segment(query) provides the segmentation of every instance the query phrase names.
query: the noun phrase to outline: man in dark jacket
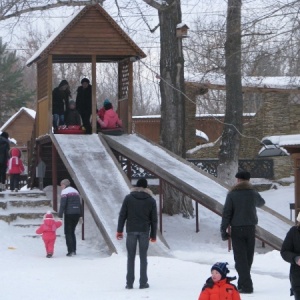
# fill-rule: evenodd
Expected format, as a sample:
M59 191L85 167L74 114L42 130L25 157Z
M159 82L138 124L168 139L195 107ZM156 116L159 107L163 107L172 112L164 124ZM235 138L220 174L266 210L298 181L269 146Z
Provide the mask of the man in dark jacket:
M6 177L7 163L9 159L9 152L10 148L9 139L8 141L9 136L7 132L2 132L0 136L0 192L5 190L6 188L5 184L6 180Z
M238 281L238 288L240 293L253 293L253 285L250 272L253 261L255 245L255 228L258 222L256 207L260 207L264 205L265 201L249 182L251 176L249 172L243 171L236 173L237 183L227 195L223 210L221 226L221 235L223 240L228 240L229 235L227 231L228 226L231 226L231 231L232 245L234 254L235 266L239 276Z
M92 112L92 85L90 85L90 82L88 78L83 78L81 81L81 85L77 88L76 107L81 117L84 128L85 127L87 135L92 133L92 129L90 121L90 119Z
M62 218L64 214L64 230L66 241L67 249L68 251L67 256L71 256L76 255L76 239L75 230L80 218L82 217L82 213L81 198L77 190L70 186L70 181L67 179L63 179L61 182L62 191L61 194L60 207L58 217Z
M151 242L156 242L157 220L157 213L156 202L152 196L152 192L147 188L147 179L142 178L137 181L136 187L132 189L130 194L125 197L120 212L118 221L117 234L116 236L119 240L123 238L123 229L126 221L126 227L127 237L126 241L127 253L127 274L126 279L127 283L125 288L132 289L135 278L134 271L135 259L137 243L139 243L140 269L139 289L149 288L147 273L147 252L149 245L149 233Z
M286 236L283 242L282 247L280 252L282 257L286 262L290 263L290 274L289 274L291 286L291 295L294 295L295 300L300 300L300 225L299 227L300 221L300 212L297 217L298 225L291 227Z

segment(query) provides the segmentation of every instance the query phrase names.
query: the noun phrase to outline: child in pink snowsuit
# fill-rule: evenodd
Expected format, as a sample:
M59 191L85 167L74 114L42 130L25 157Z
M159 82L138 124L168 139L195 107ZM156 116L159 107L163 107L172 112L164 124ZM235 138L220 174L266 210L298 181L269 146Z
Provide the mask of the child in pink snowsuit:
M50 211L49 211L44 215L44 219L43 223L36 231L37 234L41 234L45 245L47 255L45 256L50 259L53 255L54 251L54 246L56 238L56 229L62 226L62 221L60 220L56 221Z
M20 174L24 172L24 167L23 162L21 158L21 151L17 148L12 148L9 153L10 154L10 158L8 162L8 172L10 175L10 190L13 191L17 192L19 188Z

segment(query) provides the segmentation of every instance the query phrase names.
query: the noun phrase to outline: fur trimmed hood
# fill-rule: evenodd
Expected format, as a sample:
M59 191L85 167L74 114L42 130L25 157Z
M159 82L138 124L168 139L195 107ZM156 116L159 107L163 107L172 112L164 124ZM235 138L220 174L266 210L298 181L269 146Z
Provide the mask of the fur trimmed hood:
M153 196L153 192L148 188L138 187L134 187L129 190L132 192L144 192L150 195L151 196Z
M254 188L252 184L248 181L242 181L238 183L232 187L230 191L246 190L254 190Z

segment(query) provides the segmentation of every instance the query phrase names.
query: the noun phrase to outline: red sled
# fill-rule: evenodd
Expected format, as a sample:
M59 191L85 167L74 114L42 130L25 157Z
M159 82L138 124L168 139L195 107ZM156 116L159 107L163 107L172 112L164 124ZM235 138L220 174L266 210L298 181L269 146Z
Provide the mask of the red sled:
M59 126L54 132L56 134L85 134L85 130L82 126L78 125L72 125L66 126L68 125L61 125L63 126Z

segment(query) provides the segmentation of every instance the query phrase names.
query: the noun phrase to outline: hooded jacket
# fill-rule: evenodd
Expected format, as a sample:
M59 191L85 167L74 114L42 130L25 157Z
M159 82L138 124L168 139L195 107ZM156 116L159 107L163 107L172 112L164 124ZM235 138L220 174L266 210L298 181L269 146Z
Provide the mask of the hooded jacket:
M87 88L84 89L83 86L79 86L77 89L76 104L76 108L80 114L85 114L90 115L92 112L92 86L89 84Z
M265 201L260 195L248 181L242 181L234 186L231 190L227 195L223 210L221 227L221 231L225 231L229 225L234 226L246 226L257 225L258 221L256 207L260 207L264 205Z
M105 111L103 122L101 119L98 119L98 123L100 124L101 128L112 129L119 127L122 127L122 121L119 119L118 114L112 109L110 109Z
M219 281L214 283L211 277L209 278L208 278L199 296L198 300L241 300L240 295L238 291L237 290L236 286L230 283L231 279L232 280L236 278L227 278L227 277Z
M21 151L17 148L12 148L10 151L10 155L11 157L8 162L8 173L11 174L21 174L25 169L22 161L20 157L21 157Z
M43 224L40 225L40 226L36 231L37 234L41 234L43 238L43 240L52 240L56 238L56 229L62 226L62 221L60 220L57 221L54 219L52 214L46 214L44 217Z
M126 221L126 232L150 232L150 238L156 239L157 223L157 211L156 202L152 196L152 192L148 188L136 187L131 189L131 193L126 196L123 202L119 215L118 223L117 232L122 232Z
M282 257L286 262L290 263L290 280L292 289L291 290L291 295L293 295L293 291L300 293L300 266L296 264L296 260L300 255L300 227L298 226L294 226L290 228L290 229L287 233L282 245L282 247L280 253Z
M69 186L62 190L61 194L60 207L58 215L59 218L63 218L63 214L78 214L82 217L82 210L81 199L79 194L77 190L70 186Z

